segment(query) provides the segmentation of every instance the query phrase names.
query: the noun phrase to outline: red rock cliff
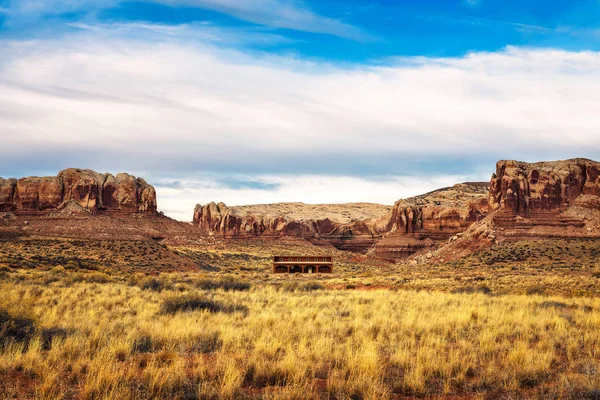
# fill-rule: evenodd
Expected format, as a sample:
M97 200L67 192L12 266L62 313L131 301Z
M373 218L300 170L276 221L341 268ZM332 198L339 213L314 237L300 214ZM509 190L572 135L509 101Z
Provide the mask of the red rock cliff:
M498 162L490 183L489 203L493 210L505 209L526 217L533 211L539 210L554 211L563 211L578 202L582 203L591 200L591 198L600 196L600 181L599 177L600 163L585 159L573 159L563 161L530 163L504 160Z
M104 211L134 213L156 212L157 206L155 189L144 180L124 173L117 174L116 177L110 174L101 174L90 170L80 169L67 169L62 171L55 177L29 177L18 179L6 179L0 178L0 211L11 211L24 214L43 214L57 210L68 204L76 204L85 209L93 211Z
M309 205L301 203L276 203L278 204L228 207L224 203L212 203L195 206L193 221L203 231L228 237L270 237L295 236L314 241L326 241L341 249L360 252L364 252L375 243L381 235L372 228L373 220L388 211L390 207L377 204L361 203L322 205Z
M341 250L365 252L374 247L373 255L385 257L401 258L461 232L474 222L482 218L487 211L487 183L466 183L432 192L425 195L398 201L394 206L354 203L331 205L307 205L300 203L283 203L267 205L229 207L222 203L212 203L195 206L193 221L203 231L228 237L261 236L266 237L297 236L310 240L324 240Z
M442 259L449 260L457 258L497 242L508 240L527 240L545 238L561 238L600 237L600 162L579 158L569 160L531 163L508 160L497 161L496 170L491 179L488 200L491 212L485 219L472 225L460 238L441 249L438 254Z
M464 231L475 222L483 219L489 210L487 198L488 188L487 183L476 182L459 184L431 192L424 195L397 201L391 211L381 218L375 224L375 229L384 235L374 246L369 253L375 256L396 259L406 257L417 252L432 248L438 244L445 242L451 237Z

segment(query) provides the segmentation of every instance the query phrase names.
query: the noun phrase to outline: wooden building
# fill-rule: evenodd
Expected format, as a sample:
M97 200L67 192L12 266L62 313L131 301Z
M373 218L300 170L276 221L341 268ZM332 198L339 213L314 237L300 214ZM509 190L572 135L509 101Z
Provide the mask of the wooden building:
M332 273L333 269L333 258L330 256L321 256L274 256L273 263L273 273Z

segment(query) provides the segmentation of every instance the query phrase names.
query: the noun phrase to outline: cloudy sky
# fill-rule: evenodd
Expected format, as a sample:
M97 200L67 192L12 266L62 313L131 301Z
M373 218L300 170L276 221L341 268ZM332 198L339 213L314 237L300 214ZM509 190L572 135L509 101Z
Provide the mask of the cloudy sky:
M398 199L467 180L488 180L498 159L543 160L583 157L600 159L600 1L480 0L359 1L345 0L0 0L0 176L53 175L65 167L91 168L101 172L127 172L144 177L157 188L160 209L172 217L189 221L195 204L221 200L230 205L284 201L315 203L366 201L390 204Z

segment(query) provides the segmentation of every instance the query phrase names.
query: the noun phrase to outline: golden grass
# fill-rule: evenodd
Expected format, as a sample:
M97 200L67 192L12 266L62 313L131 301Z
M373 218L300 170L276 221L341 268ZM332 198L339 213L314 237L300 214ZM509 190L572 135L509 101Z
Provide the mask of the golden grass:
M527 295L492 296L479 293L446 293L404 290L289 290L256 282L250 290L198 289L194 279L173 279L159 291L111 278L104 283L68 278L76 272L62 271L49 283L43 279L52 272L11 272L0 284L0 306L13 316L25 316L35 321L35 332L15 339L0 338L0 394L1 398L94 399L155 398L172 399L262 398L271 399L380 399L418 396L441 397L448 395L466 398L595 398L600 387L600 298L570 298ZM219 309L185 309L164 312L164 303L181 298L204 299L224 306Z

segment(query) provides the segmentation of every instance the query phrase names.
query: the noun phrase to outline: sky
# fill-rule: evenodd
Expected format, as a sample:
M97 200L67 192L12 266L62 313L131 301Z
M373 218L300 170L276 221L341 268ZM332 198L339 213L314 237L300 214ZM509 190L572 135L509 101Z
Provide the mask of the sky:
M557 1L469 0L373 1L341 0L0 0L0 177L52 175L67 167L89 168L101 172L126 172L143 177L157 189L159 209L172 218L191 221L194 205L214 201L234 205L297 201L308 203L376 202L385 204L459 182L489 180L498 159L534 161L584 157L600 160L600 0Z

